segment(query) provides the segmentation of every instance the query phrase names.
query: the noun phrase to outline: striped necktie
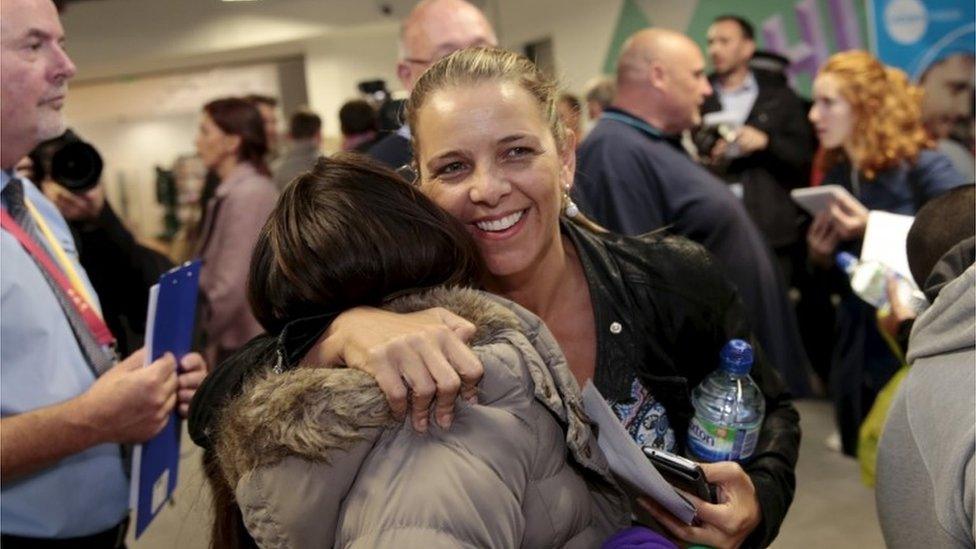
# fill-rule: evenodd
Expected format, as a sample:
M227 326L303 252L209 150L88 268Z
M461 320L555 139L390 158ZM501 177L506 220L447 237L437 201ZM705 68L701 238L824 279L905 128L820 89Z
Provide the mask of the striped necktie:
M55 295L89 364L97 377L113 366L115 361L114 353L105 349L98 342L65 291L45 268L38 263L38 268ZM28 236L45 250L49 257L55 257L39 229L25 203L23 181L15 176L8 183L1 193L7 204L7 211L13 219Z

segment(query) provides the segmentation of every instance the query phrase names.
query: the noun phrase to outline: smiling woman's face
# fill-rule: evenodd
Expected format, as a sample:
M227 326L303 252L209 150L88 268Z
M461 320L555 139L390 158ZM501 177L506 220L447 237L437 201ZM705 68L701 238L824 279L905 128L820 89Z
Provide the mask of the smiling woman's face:
M560 150L535 98L515 82L486 82L471 86L446 88L433 93L418 112L415 129L419 144L418 157L422 187L430 198L464 224L476 242L489 272L496 278L520 275L560 253L558 220L562 193L572 182L575 158L571 144Z

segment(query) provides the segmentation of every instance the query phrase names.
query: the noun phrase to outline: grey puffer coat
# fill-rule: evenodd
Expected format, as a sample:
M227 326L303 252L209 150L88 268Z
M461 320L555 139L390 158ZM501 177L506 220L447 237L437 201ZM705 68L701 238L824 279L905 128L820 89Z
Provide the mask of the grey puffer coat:
M630 505L611 475L581 408L579 389L553 336L538 318L514 303L474 290L438 289L397 299L390 308L403 313L439 306L458 314L478 326L472 347L486 370L479 387L478 405L459 402L452 428L443 431L432 422L430 432L423 436L392 417L383 395L370 376L351 369L298 368L278 374L269 371L253 378L223 412L215 438L220 467L234 491L247 528L259 546L273 548L330 547L496 547L500 548L593 547L630 523Z

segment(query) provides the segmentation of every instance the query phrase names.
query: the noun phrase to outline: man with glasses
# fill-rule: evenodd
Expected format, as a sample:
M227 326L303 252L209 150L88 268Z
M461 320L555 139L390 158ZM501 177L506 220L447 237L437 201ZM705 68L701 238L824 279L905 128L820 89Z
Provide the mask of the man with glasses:
M435 62L455 51L474 46L497 46L497 38L489 22L478 8L463 0L424 0L417 4L401 25L399 44L399 60L397 64L397 75L405 90L409 93L425 70ZM410 128L406 124L394 133L388 134L367 151L369 155L393 168L397 168L411 163L413 157L410 141Z

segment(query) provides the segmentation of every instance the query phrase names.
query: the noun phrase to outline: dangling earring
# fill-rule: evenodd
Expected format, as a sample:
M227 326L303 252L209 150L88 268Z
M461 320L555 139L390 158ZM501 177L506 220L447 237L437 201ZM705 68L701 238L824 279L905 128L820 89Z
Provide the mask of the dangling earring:
M578 207L575 203L571 198L568 192L568 188L563 191L564 210L564 214L569 218L575 218L579 213Z

